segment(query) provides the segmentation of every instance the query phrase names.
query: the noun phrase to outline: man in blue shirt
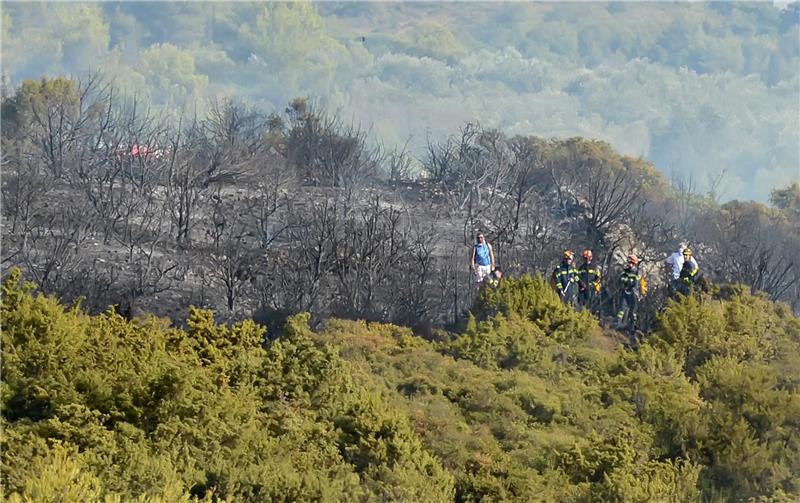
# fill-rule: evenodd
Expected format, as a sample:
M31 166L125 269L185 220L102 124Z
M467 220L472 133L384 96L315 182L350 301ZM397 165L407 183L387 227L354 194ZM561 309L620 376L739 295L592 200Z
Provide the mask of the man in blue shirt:
M487 242L483 233L478 233L477 238L477 242L473 248L471 258L471 268L476 277L477 283L481 283L495 268L495 258L493 252L492 246Z

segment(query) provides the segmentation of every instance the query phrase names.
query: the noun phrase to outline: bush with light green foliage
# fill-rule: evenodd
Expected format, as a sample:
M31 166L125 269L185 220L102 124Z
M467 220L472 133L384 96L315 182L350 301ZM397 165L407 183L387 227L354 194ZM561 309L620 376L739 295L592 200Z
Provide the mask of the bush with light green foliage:
M191 308L185 331L156 319L127 321L112 311L93 317L33 292L14 270L2 288L2 483L8 501L347 501L691 502L704 501L789 502L800 496L800 323L782 306L740 290L722 292L723 298L684 298L661 313L660 325L635 352L624 350L589 317L559 305L544 281L527 278L483 295L466 330L439 344L414 336L410 329L394 325L330 319L318 333L309 329L307 313L290 317L281 336L267 344L263 329L248 321L229 326L215 324L212 313Z
M3 361L3 431L2 446L4 491L15 498L39 500L40 495L63 494L63 501L151 498L180 499L165 494L234 499L238 501L315 501L364 500L391 497L417 501L450 499L454 484L437 460L424 449L405 417L393 412L380 395L352 383L347 364L332 349L310 343L306 316L289 320L286 337L263 349L263 329L247 321L228 327L215 324L209 311L191 310L187 331L167 327L157 320L130 323L112 311L92 318L76 308L64 309L54 300L31 292L14 271L3 285L2 313Z
M695 433L683 432L679 437L687 442L684 447L693 458L706 464L702 482L721 498L735 500L741 496L758 497L774 496L780 502L783 494L800 494L800 348L800 322L784 304L771 302L761 294L751 295L746 288L725 286L714 299L709 296L688 298L672 304L660 315L660 326L653 334L651 344L659 351L670 351L675 356L697 392L698 414L691 414L687 411L679 421Z
M573 341L587 338L591 332L597 330L597 320L587 311L577 311L563 304L558 296L545 279L538 275L534 277L527 275L517 279L507 278L500 282L497 288L486 288L481 290L473 310L478 319L485 319L498 314L508 316L514 313L531 321L551 338L556 340Z

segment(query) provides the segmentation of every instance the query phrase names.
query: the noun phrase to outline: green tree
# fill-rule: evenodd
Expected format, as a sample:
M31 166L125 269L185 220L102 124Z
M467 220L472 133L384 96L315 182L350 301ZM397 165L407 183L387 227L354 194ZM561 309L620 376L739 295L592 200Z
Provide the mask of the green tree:
M795 182L783 189L775 189L771 194L770 201L774 207L782 211L790 222L794 222L800 226L800 186L800 182ZM800 227L795 230L800 231Z
M153 103L181 108L185 106L195 106L204 102L205 93L209 80L208 76L197 73L193 54L169 43L152 45L140 53L139 62L135 69L143 78Z
M109 28L104 16L102 6L98 4L78 3L68 5L59 3L39 3L25 5L21 4L4 6L4 12L11 19L10 28L3 38L3 47L4 71L10 70L20 77L34 78L44 75L64 74L77 67L96 70L100 68L108 52L110 39Z

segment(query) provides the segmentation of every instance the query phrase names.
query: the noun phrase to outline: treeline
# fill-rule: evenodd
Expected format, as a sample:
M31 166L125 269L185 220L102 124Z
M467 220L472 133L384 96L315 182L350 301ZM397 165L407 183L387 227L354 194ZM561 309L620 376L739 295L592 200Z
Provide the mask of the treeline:
M615 351L616 341L601 331L592 315L565 307L542 278L504 279L499 288L484 290L463 333L436 331L428 341L397 325L329 319L319 333L310 330L308 314L294 316L265 343L265 329L247 320L231 326L215 324L211 311L191 309L185 330L153 317L130 322L112 311L93 317L36 292L13 270L2 286L2 490L8 501L138 501L142 502L215 501L360 501L681 502L739 502L788 503L800 497L800 321L785 307L739 287L722 289L717 296L687 297L670 304L637 352Z
M753 198L766 203L771 189L796 180L798 123L797 100L800 16L794 2L782 10L770 3L700 4L493 4L468 6L404 4L258 3L107 2L98 4L10 3L3 7L3 82L9 93L25 79L101 71L116 82L122 93L170 110L189 108L205 114L207 96L236 96L269 111L279 111L295 96L319 96L329 110L346 110L362 123L371 125L391 147L407 144L416 156L424 150L427 131L437 140L478 117L513 134L553 137L578 136L604 139L623 153L650 158L666 173L691 174L704 192L722 172L725 176L725 198Z
M783 9L760 3L670 5L626 5L598 3L581 8L570 5L477 5L465 10L443 5L400 5L280 4L238 3L184 4L179 2L105 3L76 3L66 6L56 3L9 5L4 9L4 38L9 59L5 64L8 77L29 78L33 76L86 71L80 62L93 61L112 66L113 71L146 80L159 99L165 98L163 84L149 80L147 72L162 69L169 71L168 79L183 74L184 91L192 92L192 85L236 84L238 93L254 97L252 74L255 66L262 65L303 80L309 77L297 67L311 52L318 52L312 74L335 82L344 72L355 71L353 63L371 61L365 55L405 54L453 63L465 57L469 51L516 49L524 56L559 63L562 67L591 68L614 62L645 59L669 69L687 68L699 74L755 75L771 86L797 77L795 40L800 19L797 5L789 4ZM172 52L184 67L172 68L155 58ZM215 65L235 71L213 76ZM536 86L536 82L516 82L517 86ZM422 24L417 17L424 13L430 21ZM406 30L396 30L397 23L408 26Z
M686 180L670 185L648 161L619 155L606 143L581 139L553 140L514 136L468 124L450 138L429 142L426 155L417 161L407 152L372 148L367 133L305 99L294 100L284 113L268 115L240 102L213 102L208 119L158 117L140 103L120 99L113 88L97 77L80 82L63 79L28 81L2 102L4 266L19 265L43 290L69 302L82 296L85 307L97 313L112 303L131 316L142 310L179 318L188 304L211 307L233 320L255 316L264 323L279 323L289 313L309 311L317 321L330 315L401 323L421 327L462 323L476 291L468 269L468 254L475 230L482 230L494 245L501 266L511 275L550 271L565 249L591 248L606 272L607 303L613 301L617 263L629 252L641 256L654 289L646 304L651 317L664 304L660 264L680 241L689 240L707 277L715 283L743 283L800 309L800 217L800 185L773 191L773 207L750 202L715 203L712 198L697 195ZM423 165L425 177L411 176L413 163Z

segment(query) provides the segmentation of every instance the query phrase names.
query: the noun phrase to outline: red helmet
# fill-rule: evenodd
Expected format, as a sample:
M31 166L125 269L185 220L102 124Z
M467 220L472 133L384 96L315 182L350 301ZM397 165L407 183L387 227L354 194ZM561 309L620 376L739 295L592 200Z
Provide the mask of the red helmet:
M631 254L630 256L629 254L627 261L634 266L639 264L640 260L635 254Z
M574 252L573 252L570 250L566 250L563 255L564 259L570 259L570 260L574 259Z
M584 250L582 255L583 257L584 258L588 260L592 260L593 256L592 251L587 249L585 250Z

